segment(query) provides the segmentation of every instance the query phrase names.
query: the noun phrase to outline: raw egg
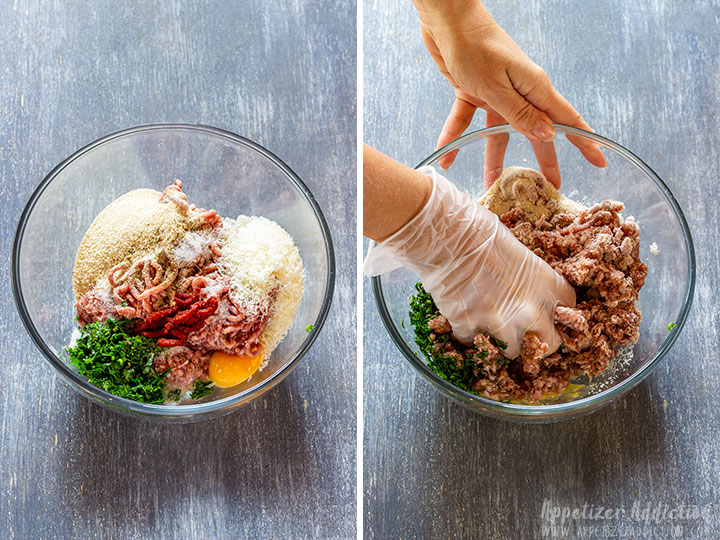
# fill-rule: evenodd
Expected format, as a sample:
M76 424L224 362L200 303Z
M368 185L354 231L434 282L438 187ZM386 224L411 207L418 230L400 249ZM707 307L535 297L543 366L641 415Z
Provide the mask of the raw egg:
M262 361L264 350L261 348L257 355L253 356L248 355L238 356L219 351L214 352L210 359L208 375L210 379L217 387L231 387L245 381L257 371Z

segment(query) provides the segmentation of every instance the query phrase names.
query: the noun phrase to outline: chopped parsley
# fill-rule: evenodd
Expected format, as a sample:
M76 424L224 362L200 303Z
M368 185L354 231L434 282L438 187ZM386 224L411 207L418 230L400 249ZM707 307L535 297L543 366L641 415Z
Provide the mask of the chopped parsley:
M478 352L474 354L473 358L477 363L482 362L486 364L488 363L487 358L489 354L487 350L483 350L481 351L479 350Z
M488 359L489 354L487 350L469 349L456 343L457 351L443 354L439 351L443 344L453 342L451 333L436 333L432 341L429 336L433 332L427 323L438 315L438 309L430 294L425 291L422 285L419 281L415 286L417 293L410 297L410 322L415 332L415 341L426 359L428 367L440 377L461 389L474 394L481 395L476 391L472 389L472 385L477 377L476 370L481 364L487 365L491 363L501 366L508 366L513 360L502 357L492 360ZM491 336L491 343L504 350L509 345ZM464 358L471 353L472 358Z
M194 381L193 389L190 395L191 399L199 399L208 395L212 392L212 388L213 384L211 381L201 381L199 378Z
M435 352L435 345L430 339L431 330L428 325L428 321L435 317L437 308L430 294L425 291L422 285L419 281L415 286L417 293L410 297L410 322L415 331L415 340L428 362L428 367L434 371L437 375L461 389L472 392L470 385L473 377L474 364L460 359L454 356L440 355ZM449 334L437 334L436 343L448 342L451 338Z
M310 324L306 326L306 332L309 333L315 329L314 325Z
M672 331L677 325L674 323L669 323L667 327L668 331Z
M80 329L80 337L74 346L65 349L73 366L92 383L106 391L117 396L144 403L161 404L165 402L165 378L169 370L159 373L153 368L153 360L162 349L154 339L128 333L129 320L125 319L118 321L109 318L106 322L94 322L86 325Z

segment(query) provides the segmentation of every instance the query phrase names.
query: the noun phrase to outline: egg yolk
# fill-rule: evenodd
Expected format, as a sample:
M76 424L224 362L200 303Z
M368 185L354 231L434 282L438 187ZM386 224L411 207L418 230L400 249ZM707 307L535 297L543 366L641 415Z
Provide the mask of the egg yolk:
M262 348L256 356L238 356L229 354L219 351L214 352L210 359L208 375L211 381L218 387L229 387L234 386L243 382L252 376L259 368L262 361L264 351Z

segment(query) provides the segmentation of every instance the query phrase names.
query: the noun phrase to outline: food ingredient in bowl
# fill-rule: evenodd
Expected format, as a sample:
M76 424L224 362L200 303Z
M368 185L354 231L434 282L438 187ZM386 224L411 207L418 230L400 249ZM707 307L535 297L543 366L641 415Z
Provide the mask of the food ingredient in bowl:
M561 212L570 215L576 215L584 209L581 205L560 194L556 188L546 180L542 174L531 169L516 167L508 167L486 193L478 201L491 211L500 217L511 211L521 212L525 220L533 223L544 217L548 218Z
M115 321L108 319L106 323L94 322L83 326L74 346L68 350L71 364L87 376L90 381L108 392L121 397L138 401L157 404L165 402L164 381L165 373L156 371L153 365L153 360L160 350L155 340L136 335L132 332L128 333L128 320Z
M260 367L262 358L262 354L240 356L230 355L222 351L216 351L211 355L208 370L208 376L218 387L230 387L245 381L251 377Z
M455 339L448 321L438 310L429 294L418 284L418 293L411 298L411 321L416 331L416 341L428 360L430 367L443 378L463 389L495 400L534 403L561 393L573 379L585 375L591 378L602 373L621 347L637 343L641 317L636 302L647 273L647 266L639 260L639 228L632 217L622 218L623 203L606 200L587 209L565 198L539 172L514 167L506 169L480 202L500 216L501 220L523 244L547 262L575 288L577 307L556 306L555 323L562 340L560 349L549 354L548 347L530 332L523 337L520 355L512 359L503 357L504 344L485 334L476 334L472 346L466 346Z
M198 208L188 202L178 179L161 193L145 189L132 191L113 202L99 214L84 237L78 250L73 276L77 312L82 334L89 328L122 328L129 342L139 339L148 340L155 348L150 361L152 375L162 378L163 401L175 401L188 396L197 399L209 393L211 384L223 387L234 386L251 378L255 372L264 368L270 355L292 325L303 295L304 273L299 253L290 236L277 223L262 217L221 218L215 211ZM100 358L89 360L79 342L67 352L81 373L87 375L98 370L87 368L103 362ZM124 348L120 347L105 355L105 361L120 364L125 360ZM117 395L103 380L89 377L92 382ZM149 402L137 393L129 399ZM155 392L151 402L158 403L158 397Z

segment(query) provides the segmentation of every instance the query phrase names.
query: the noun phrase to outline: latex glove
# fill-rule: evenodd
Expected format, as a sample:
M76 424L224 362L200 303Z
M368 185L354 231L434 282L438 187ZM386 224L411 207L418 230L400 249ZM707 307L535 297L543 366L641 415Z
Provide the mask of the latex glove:
M412 220L383 242L371 245L364 263L364 272L368 275L378 275L404 266L418 274L424 287L432 296L441 313L449 320L456 338L469 345L478 332L486 333L508 344L503 354L510 359L519 356L522 336L529 331L549 345L548 354L555 351L560 344L560 337L555 329L553 315L556 304L574 307L576 300L573 288L543 260L526 248L494 214L459 190L432 167L421 167L419 171L432 177L434 185L428 202Z

